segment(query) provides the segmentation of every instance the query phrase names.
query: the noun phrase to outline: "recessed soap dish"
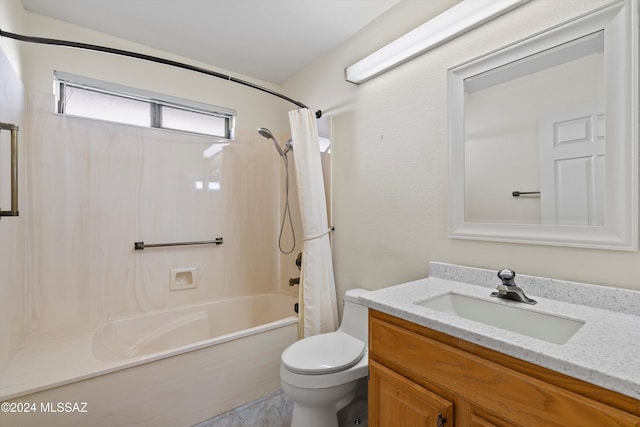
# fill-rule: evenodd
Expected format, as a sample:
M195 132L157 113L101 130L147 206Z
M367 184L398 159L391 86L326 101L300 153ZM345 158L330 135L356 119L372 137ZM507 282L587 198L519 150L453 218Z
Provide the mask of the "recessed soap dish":
M174 291L197 288L197 268L195 267L190 268L170 269L170 291Z

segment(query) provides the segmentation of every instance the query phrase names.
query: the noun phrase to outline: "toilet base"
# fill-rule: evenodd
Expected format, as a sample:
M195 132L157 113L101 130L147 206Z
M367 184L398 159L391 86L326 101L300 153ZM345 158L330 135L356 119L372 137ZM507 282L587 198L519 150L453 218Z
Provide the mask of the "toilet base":
M301 389L287 384L283 382L283 390L294 403L291 427L339 427L338 412L354 400L359 381L352 381L345 384L324 389Z
M356 392L354 399L344 408L338 412L338 422L340 427L356 427L354 426L364 427L368 427L368 380L365 378L360 380Z
M331 407L327 408L321 407L303 407L299 405L294 405L294 411L293 413L291 427L339 427L337 415L336 414Z
M293 415L291 421L291 427L341 427L354 425L357 417L363 427L367 426L367 382L365 377L336 387L332 387L324 389L299 389L283 382L283 389L285 393L293 402Z

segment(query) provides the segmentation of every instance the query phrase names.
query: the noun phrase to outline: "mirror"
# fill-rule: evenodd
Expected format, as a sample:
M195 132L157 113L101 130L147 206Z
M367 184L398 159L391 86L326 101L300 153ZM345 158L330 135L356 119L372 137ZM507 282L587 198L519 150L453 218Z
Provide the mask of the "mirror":
M625 0L602 8L564 24L449 70L448 76L450 167L450 237L461 238L631 250L637 250L637 80L637 28L631 25L631 14L638 14L631 0Z

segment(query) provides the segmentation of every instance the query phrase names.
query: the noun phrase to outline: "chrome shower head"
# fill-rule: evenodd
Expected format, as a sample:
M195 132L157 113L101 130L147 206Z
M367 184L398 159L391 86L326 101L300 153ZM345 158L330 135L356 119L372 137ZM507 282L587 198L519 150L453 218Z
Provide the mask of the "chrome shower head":
M270 130L266 128L258 128L258 133L262 136L267 139L271 139L273 141L274 145L280 156L285 156L287 150L285 151L284 152L275 138Z
M258 131L259 134L265 138L270 139L275 139L273 136L273 135L269 129L265 128L259 128Z

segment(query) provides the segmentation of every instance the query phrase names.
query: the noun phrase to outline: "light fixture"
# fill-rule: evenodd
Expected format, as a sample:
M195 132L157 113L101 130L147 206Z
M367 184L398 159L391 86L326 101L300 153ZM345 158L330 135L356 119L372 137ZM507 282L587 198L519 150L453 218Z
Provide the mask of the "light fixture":
M496 17L529 1L530 0L463 0L420 26L345 69L345 80L358 84L362 83L441 44L446 42Z

